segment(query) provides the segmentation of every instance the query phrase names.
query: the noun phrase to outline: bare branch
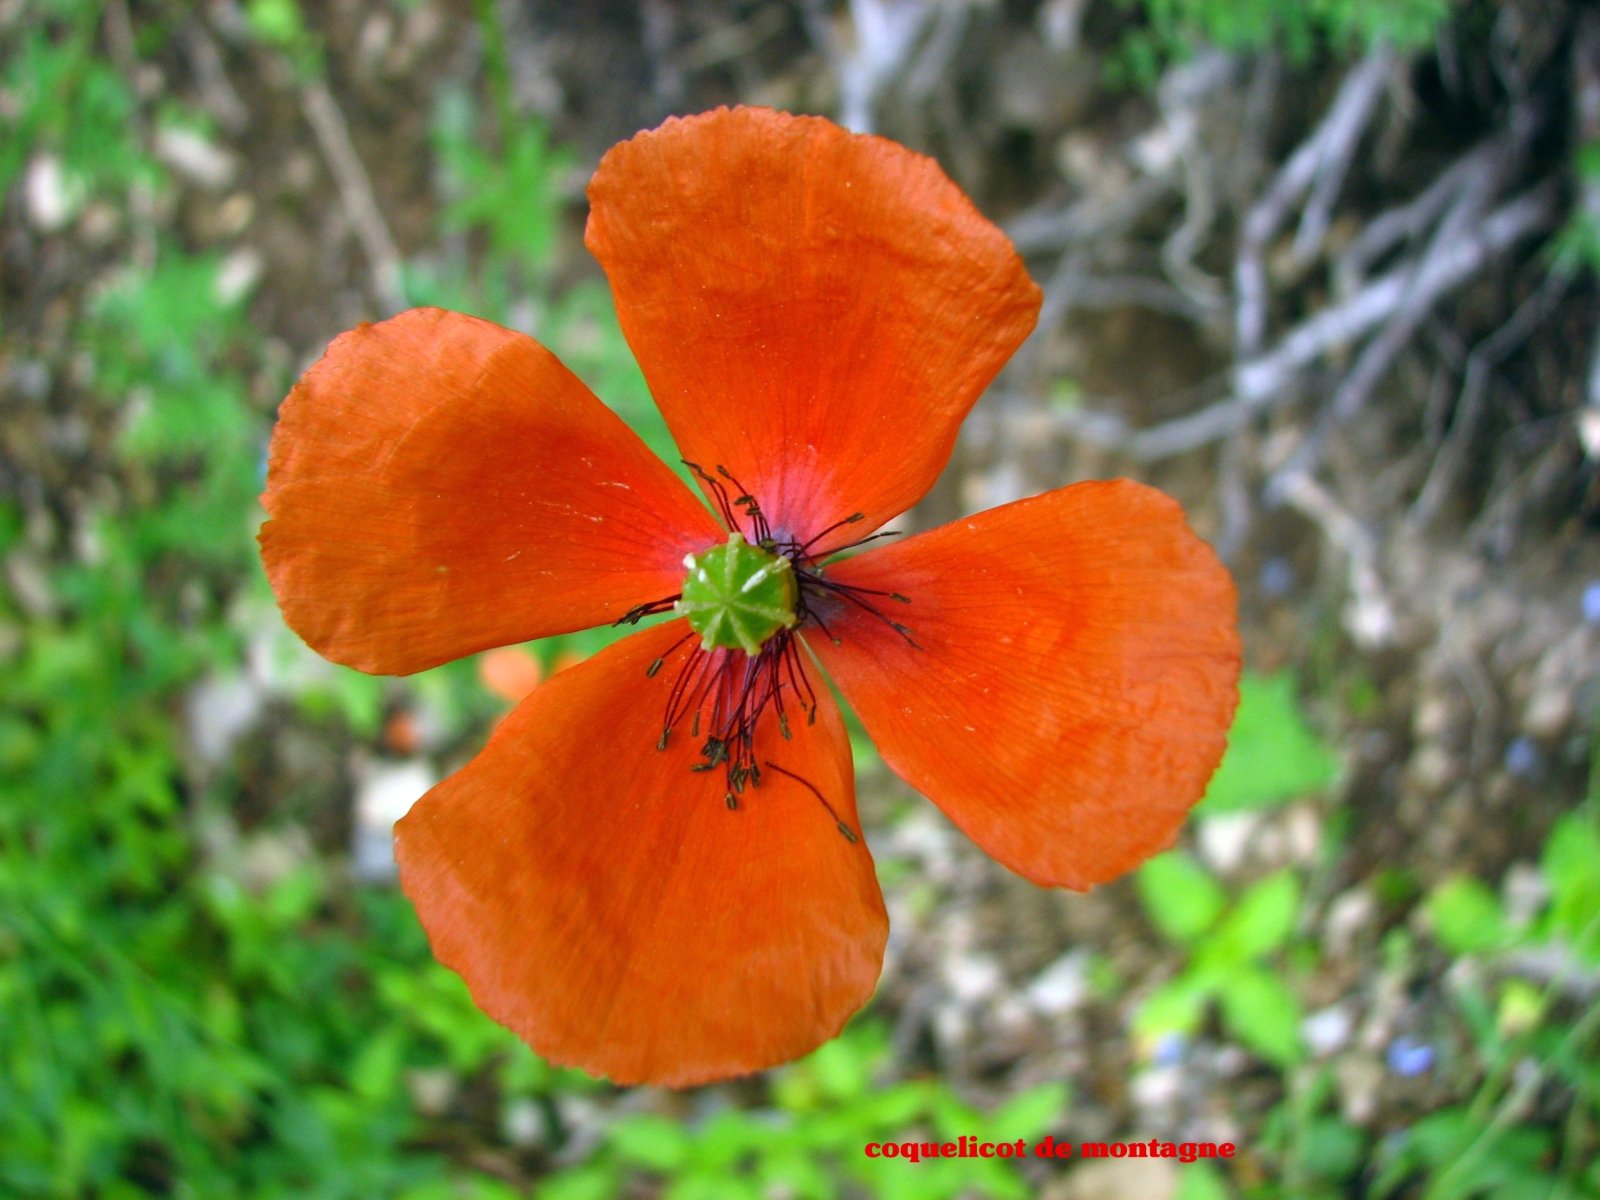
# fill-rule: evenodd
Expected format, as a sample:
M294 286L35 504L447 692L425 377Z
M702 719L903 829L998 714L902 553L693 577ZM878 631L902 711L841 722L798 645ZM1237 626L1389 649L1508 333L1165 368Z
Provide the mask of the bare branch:
M1308 475L1300 474L1290 480L1284 498L1294 508L1318 526L1327 542L1346 557L1351 598L1344 614L1344 624L1351 637L1360 645L1370 648L1382 647L1392 642L1397 632L1395 609L1377 569L1378 543L1373 533L1338 503L1332 495Z
M347 219L370 264L372 289L377 301L392 313L405 307L401 273L401 255L373 190L371 179L355 148L344 117L326 84L320 79L310 79L299 91L303 110L334 177Z
M1355 145L1367 125L1396 59L1388 48L1371 51L1347 75L1322 122L1285 162L1266 192L1245 215L1234 272L1236 346L1240 354L1254 353L1265 338L1267 289L1263 250L1286 221L1290 210L1324 173L1336 168L1335 192ZM1300 257L1300 238L1296 240L1296 257Z
M1484 406L1494 368L1524 343L1533 330L1554 312L1574 282L1572 275L1552 270L1540 286L1499 329L1487 337L1467 355L1460 394L1451 426L1431 465L1425 481L1406 516L1407 526L1422 527L1433 519L1465 461Z
M1142 176L1112 205L1101 196L1088 196L1064 209L1054 206L1022 213L1007 224L1006 231L1018 252L1026 256L1058 252L1079 243L1104 241L1136 224L1148 210L1170 190L1165 182Z
M1251 417L1283 398L1301 372L1333 349L1354 343L1407 306L1424 311L1477 272L1490 259L1526 237L1550 227L1558 211L1559 192L1555 181L1547 181L1491 213L1477 230L1436 249L1420 268L1407 264L1377 278L1339 306L1319 312L1288 333L1273 350L1236 367L1232 398L1135 435L1129 449L1142 461L1152 461L1197 448L1243 426Z

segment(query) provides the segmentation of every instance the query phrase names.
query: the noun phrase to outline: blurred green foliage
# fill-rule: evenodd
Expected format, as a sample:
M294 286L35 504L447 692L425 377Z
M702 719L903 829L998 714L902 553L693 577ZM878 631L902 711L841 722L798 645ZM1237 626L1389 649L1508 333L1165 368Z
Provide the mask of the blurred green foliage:
M541 1155L561 1149L558 1105L609 1089L576 1073L552 1069L474 1007L459 979L433 961L409 905L393 888L353 886L338 862L301 854L262 874L238 843L210 844L206 830L230 826L241 781L224 777L196 793L173 715L199 677L240 668L249 618L267 603L252 543L269 415L251 400L252 381L285 389L248 318L248 290L227 289L218 255L188 250L149 227L153 258L124 268L83 309L76 330L86 399L110 416L112 471L86 554L57 545L41 565L54 608L42 616L0 591L0 621L21 633L5 650L0 765L0 1194L10 1198L258 1197L501 1200L524 1193L496 1174L464 1166L448 1148L469 1094L533 1118L518 1137ZM880 1030L866 1026L774 1078L772 1108L724 1109L695 1128L643 1114L617 1121L577 1167L549 1177L543 1193L614 1195L662 1179L673 1196L763 1194L781 1179L794 1195L825 1196L865 1174L864 1141L908 1132L1025 1135L1063 1117L1064 1087L1037 1088L986 1117L931 1080L878 1084L888 1050ZM530 330L550 344L669 461L673 449L600 286L548 287L572 163L530 123L486 139L470 96L442 88L433 126L443 239L467 238L466 251L419 258L407 275L414 302L441 302ZM71 217L93 198L126 205L128 189L173 186L138 134L140 109L122 74L96 51L99 5L62 3L5 64L5 87L22 102L15 135L0 142L0 183L10 190L39 153L56 160ZM299 721L371 739L382 722L387 684L337 670L298 691ZM890 1165L880 1194L1023 1196L1027 1190L1009 1164L967 1159L909 1175ZM251 32L310 70L320 60L298 4L261 0L245 8ZM462 726L489 712L468 665L416 677L405 685ZM0 555L36 555L21 508L0 503ZM616 635L601 630L540 645L546 663L562 648L589 653ZM172 107L162 117L205 129L205 116ZM268 845L281 823L271 817L251 836Z
M1268 677L1246 672L1240 681L1240 703L1228 735L1228 748L1198 811L1205 814L1269 808L1330 787L1337 776L1337 761L1311 729L1301 712L1294 675L1286 671Z
M1600 1000L1591 991L1575 1009L1565 986L1600 963L1600 817L1591 803L1559 820L1546 841L1539 865L1536 909L1517 913L1489 886L1467 876L1452 876L1429 893L1422 910L1439 945L1463 960L1452 996L1471 1039L1469 1060L1483 1067L1470 1099L1437 1108L1392 1142L1374 1185L1374 1196L1390 1196L1420 1176L1427 1182L1419 1193L1427 1200L1466 1200L1470 1197L1600 1197L1600 1156L1594 1152L1600 1113ZM1530 1118L1534 1097L1545 1086L1560 1086L1571 1094L1567 1120L1558 1132ZM1512 965L1532 954L1559 964L1539 987Z
M772 1110L721 1109L701 1120L682 1123L649 1113L621 1118L610 1127L603 1147L585 1166L552 1179L537 1190L538 1200L603 1200L623 1193L627 1179L641 1172L659 1181L668 1200L755 1200L774 1195L827 1200L850 1181L887 1200L948 1200L971 1195L1020 1200L1031 1192L1009 1161L976 1157L928 1160L914 1164L900 1159L870 1159L862 1151L870 1141L955 1141L964 1136L993 1141L1036 1138L1066 1126L1068 1093L1064 1084L1046 1084L1023 1092L988 1114L975 1110L934 1079L910 1079L884 1085L879 1078L889 1064L889 1041L878 1026L862 1021L774 1080Z
M1143 87L1152 84L1165 64L1191 56L1201 46L1246 53L1279 48L1294 60L1305 60L1321 47L1340 53L1359 52L1382 44L1404 49L1427 45L1451 14L1453 0L1118 0L1122 7L1135 11L1142 20L1124 40L1113 74Z
M1555 244L1554 256L1556 263L1562 270L1600 272L1600 140L1589 140L1578 145L1573 154L1573 168L1578 186L1577 197L1566 225Z
M1234 897L1224 882L1182 851L1157 856L1136 873L1137 890L1153 928L1184 954L1179 970L1142 998L1131 1027L1147 1059L1158 1061L1203 1035L1214 1015L1222 1034L1283 1073L1286 1097L1266 1118L1255 1148L1277 1167L1268 1181L1233 1186L1208 1164L1184 1173L1177 1199L1322 1200L1353 1194L1459 1200L1480 1197L1579 1200L1600 1197L1600 1057L1600 999L1572 984L1600 962L1600 811L1593 795L1585 805L1559 819L1544 842L1536 879L1523 885L1538 902L1515 912L1499 892L1474 875L1455 874L1438 883L1414 907L1436 948L1460 963L1450 990L1468 1043L1451 1055L1442 1043L1400 1038L1387 1049L1387 1069L1397 1082L1416 1074L1440 1074L1461 1100L1438 1105L1408 1128L1377 1142L1338 1111L1336 1065L1306 1045L1308 974L1320 962L1315 947L1294 945L1307 889L1300 872L1287 868L1254 881ZM1243 772L1259 763L1258 786L1229 783L1227 761L1219 775L1228 804L1215 805L1215 785L1198 818L1272 808L1288 797L1322 792L1335 780L1334 762L1310 732L1288 676L1264 679L1247 675L1227 758ZM1425 949L1399 928L1386 937L1379 991L1404 985ZM1529 1111L1541 1087L1559 1087L1570 1097L1566 1125L1557 1133ZM1538 986L1519 965L1531 955L1561 965ZM1397 893L1414 902L1414 887Z
M997 1160L868 1161L867 1141L1027 1137L1072 1130L1065 1085L1041 1085L981 1113L934 1078L898 1078L883 1029L864 1021L802 1063L775 1073L755 1102L717 1092L686 1121L640 1111L604 1123L588 1148L566 1140L571 1114L614 1090L545 1063L473 1007L461 981L433 961L409 906L392 888L355 886L340 859L296 854L269 872L250 865L244 848L207 832L231 824L246 778L197 779L175 717L199 677L241 669L251 615L267 603L252 541L269 414L257 394L281 395L289 382L249 320L250 293L226 283L223 261L152 225L135 229L147 246L74 316L79 389L113 442L92 520L76 539L38 537L19 503L0 498L0 556L36 565L51 603L41 608L0 589L0 673L0 1196L22 1200L261 1197L503 1200L526 1193L506 1180L538 1163L545 1200L660 1193L670 1196L1026 1196L1017 1169ZM1330 1068L1313 1061L1300 1031L1307 993L1295 934L1308 884L1286 871L1238 889L1176 853L1150 862L1137 883L1154 928L1178 950L1178 973L1145 1000L1134 1025L1148 1043L1174 1032L1198 1037L1210 1018L1289 1084L1261 1139L1290 1182L1256 1183L1241 1194L1302 1199L1345 1194L1374 1159L1378 1195L1600 1197L1598 1170L1566 1147L1593 1143L1600 1083L1592 1048L1598 1012L1500 967L1519 952L1556 950L1591 968L1600 956L1600 836L1588 811L1558 825L1539 863L1546 898L1531 917L1513 915L1493 888L1463 875L1432 890L1421 906L1439 948L1485 968L1454 994L1470 1038L1460 1073L1476 1090L1380 1146L1337 1114ZM440 88L430 124L442 243L407 265L407 295L516 325L544 339L669 462L677 458L600 285L554 286L573 200L572 161L496 96L492 123L467 90ZM57 168L66 222L96 199L121 207L128 222L172 184L144 138L162 120L207 129L207 115L170 104L153 114L97 46L104 6L82 0L35 1L29 27L0 64L8 127L0 143L0 192L10 196L34 161ZM1151 2L1145 61L1185 52L1200 38L1235 49L1423 38L1446 10L1443 1L1285 3ZM1205 811L1262 809L1328 787L1335 763L1305 725L1291 679L1246 679L1238 725ZM385 682L337 670L303 684L292 699L295 722L342 742L376 737L391 693ZM249 0L243 10L251 34L302 72L318 70L316 38L296 0ZM463 731L490 713L466 663L407 680L405 691ZM1577 1114L1564 1139L1525 1117L1528 1071L1567 1090ZM1205 1164L1182 1171L1179 1200L1240 1195L1239 1182ZM561 648L590 653L616 634L600 630L539 646L547 665ZM523 1121L493 1144L497 1167L469 1165L488 1124ZM267 846L295 822L273 811L248 835ZM138 52L162 51L160 21L138 30Z
M1299 1030L1303 1009L1295 991L1271 961L1283 950L1294 928L1302 891L1296 875L1284 870L1254 883L1231 905L1222 887L1199 864L1174 851L1150 860L1137 873L1138 890L1153 924L1167 937L1185 947L1192 956L1183 970L1147 997L1135 1015L1134 1030L1148 1044L1170 1034L1191 1036L1197 1032L1211 1004L1217 1005L1229 1034L1270 1062L1289 1067L1303 1054Z

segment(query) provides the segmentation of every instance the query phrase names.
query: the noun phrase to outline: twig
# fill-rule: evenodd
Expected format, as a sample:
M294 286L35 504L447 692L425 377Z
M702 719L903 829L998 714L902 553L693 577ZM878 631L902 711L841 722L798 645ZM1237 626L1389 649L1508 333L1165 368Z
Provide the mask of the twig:
M1256 182L1267 160L1272 115L1276 105L1282 65L1281 54L1268 50L1256 56L1253 71L1245 92L1241 134L1228 173L1233 195L1241 208L1254 191Z
M1244 219L1234 271L1236 348L1242 356L1257 351L1265 338L1267 284L1263 250L1287 219L1290 210L1331 163L1337 164L1365 129L1395 58L1392 51L1378 49L1370 53L1348 73L1327 113L1312 135L1297 148Z
M1481 217L1482 210L1490 195L1488 178L1469 180L1439 225L1413 275L1409 296L1362 351L1351 370L1344 375L1329 404L1323 408L1309 434L1286 463L1275 472L1264 491L1268 503L1274 503L1282 493L1284 481L1293 475L1312 471L1332 430L1354 417L1366 403L1377 384L1411 340L1431 308L1431 302L1417 290L1429 272L1429 266L1459 241Z
M789 13L782 4L766 4L738 23L721 23L685 46L680 56L682 69L695 72L751 56L759 47L788 28ZM814 1L802 6L802 14L815 43L830 59L837 51L835 38L825 15ZM671 0L653 0L653 4L671 12L675 9Z
M828 36L821 45L834 61L840 89L840 123L847 128L865 133L874 129L876 102L884 87L905 68L913 48L938 12L937 6L921 3L906 3L901 0L850 0L849 8L856 35L853 51L840 54L837 37Z
M1333 210L1354 156L1355 149L1375 110L1377 98L1391 76L1397 57L1387 48L1371 52L1352 73L1354 87L1347 105L1336 105L1333 115L1338 119L1330 130L1291 248L1292 259L1299 267L1309 264L1322 246L1331 223Z
M937 16L931 33L923 40L922 49L904 75L903 93L912 104L924 102L937 86L948 79L950 63L960 47L972 10L966 3L946 3L938 6Z
M1395 611L1377 572L1377 545L1375 537L1308 475L1300 474L1287 480L1283 499L1317 525L1330 545L1345 555L1348 566L1348 583L1352 600L1346 615L1346 627L1357 643L1370 648L1382 647L1393 639L1396 629Z
M1088 275L1081 272L1081 264L1061 296L1054 296L1050 287L1046 287L1045 311L1052 319L1074 309L1099 310L1137 306L1194 322L1202 320L1206 313L1191 295L1160 279L1129 275ZM1059 302L1052 308L1052 299Z
M135 178L129 185L127 195L130 213L135 219L129 224L132 238L129 259L146 273L153 269L159 252L157 233L159 223L155 196L146 180ZM103 6L103 28L109 53L124 78L131 79L135 76L138 58L137 45L132 19L125 0L116 0ZM134 105L128 118L142 144L154 147L154 135L142 105Z
M1182 221L1162 243L1161 260L1168 276L1195 307L1203 312L1215 311L1224 301L1223 285L1194 261L1215 221L1218 206L1211 178L1210 159L1199 142L1197 107L1205 97L1232 80L1238 69L1234 57L1214 52L1190 64L1167 71L1158 93L1165 123L1175 143L1183 181L1184 213Z
M316 78L306 81L299 92L303 110L332 173L348 220L370 264L372 290L379 303L391 313L404 308L400 252L376 199L371 180L353 144L343 115L323 80Z
M1420 235L1435 223L1452 200L1485 176L1488 161L1504 153L1503 138L1488 140L1452 164L1412 200L1384 211L1366 222L1335 261L1333 270L1336 292L1347 294L1355 290L1371 265L1395 247Z
M250 123L250 111L229 78L222 54L201 21L184 22L181 31L184 47L190 58L207 110L214 116L225 131L236 136L245 132Z
M1577 116L1577 135L1584 143L1592 145L1600 138L1600 14L1586 9L1579 17L1572 60L1574 104ZM1581 419L1592 425L1600 424L1600 331L1596 332L1592 348L1585 389L1586 411ZM1582 172L1575 207L1592 229L1600 230L1600 183L1591 172Z
M1058 252L1082 242L1108 243L1118 233L1136 224L1149 209L1170 190L1164 182L1148 177L1141 177L1111 204L1099 195L1086 197L1064 209L1055 207L1024 212L1007 224L1006 231L1017 250L1025 256Z
M1533 330L1554 312L1574 281L1569 274L1552 270L1540 286L1501 327L1484 339L1467 355L1455 417L1418 494L1404 520L1412 528L1423 528L1433 519L1466 459L1495 367L1526 340Z

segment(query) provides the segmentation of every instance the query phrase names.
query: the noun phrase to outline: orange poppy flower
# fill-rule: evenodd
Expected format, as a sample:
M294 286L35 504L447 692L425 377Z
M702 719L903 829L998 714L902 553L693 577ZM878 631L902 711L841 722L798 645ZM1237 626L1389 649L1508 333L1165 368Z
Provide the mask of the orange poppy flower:
M608 273L622 327L686 461L695 467L714 514L542 345L464 314L420 309L341 335L287 397L272 443L260 545L287 622L324 656L368 672L405 674L495 646L673 610L678 614L545 681L511 712L476 758L425 796L396 827L401 876L439 959L463 975L477 1003L549 1059L628 1083L692 1084L777 1065L829 1039L874 991L886 937L886 912L857 820L849 741L823 672L855 709L889 765L1003 864L1040 884L1087 889L1167 846L1219 761L1235 702L1239 657L1232 582L1168 497L1131 481L1079 483L837 560L925 494L949 456L963 415L1035 323L1040 297L1013 248L927 157L819 119L742 108L669 121L610 150L592 179L587 244Z

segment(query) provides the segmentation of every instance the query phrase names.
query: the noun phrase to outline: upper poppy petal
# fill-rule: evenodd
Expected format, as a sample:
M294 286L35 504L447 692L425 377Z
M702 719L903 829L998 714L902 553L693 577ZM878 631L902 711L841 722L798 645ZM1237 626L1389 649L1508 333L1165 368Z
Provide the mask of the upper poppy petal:
M926 492L947 460L962 417L1034 325L1041 296L1006 237L980 214L934 161L881 138L851 134L825 120L740 107L672 121L610 149L591 182L587 244L608 273L622 327L685 458L708 469L724 465L757 500L776 531L803 537L859 511L868 519L856 537L911 506Z
M768 1067L802 1054L832 1036L871 995L880 970L888 923L867 848L842 836L827 808L806 785L770 769L728 810L722 771L693 772L698 739L679 738L657 750L667 695L695 640L681 619L642 631L544 683L505 720L477 758L425 796L396 827L402 885L416 906L437 957L464 977L477 1004L549 1059L628 1083L692 1084ZM756 754L809 781L852 828L856 822L849 743L836 708L821 688L817 723L793 722L793 740L783 740L770 720L756 732ZM666 661L652 678L646 670L660 656Z
M813 636L809 641L892 768L937 804L994 858L1039 884L1083 888L1113 878L1170 843L1220 760L1236 702L1240 657L1233 583L1208 546L1190 532L1176 503L1158 491L1122 479L1074 485L986 512L828 567L828 579L910 597L889 615L908 626L917 646L854 605L822 614L840 644Z
M721 540L724 534L703 505L572 373L535 340L480 319L435 309L419 309L342 334L297 384L282 406L271 444L261 547L266 570L289 625L323 656L366 671L405 675L482 649L600 624L621 617L630 607L672 594L681 582L683 555Z

